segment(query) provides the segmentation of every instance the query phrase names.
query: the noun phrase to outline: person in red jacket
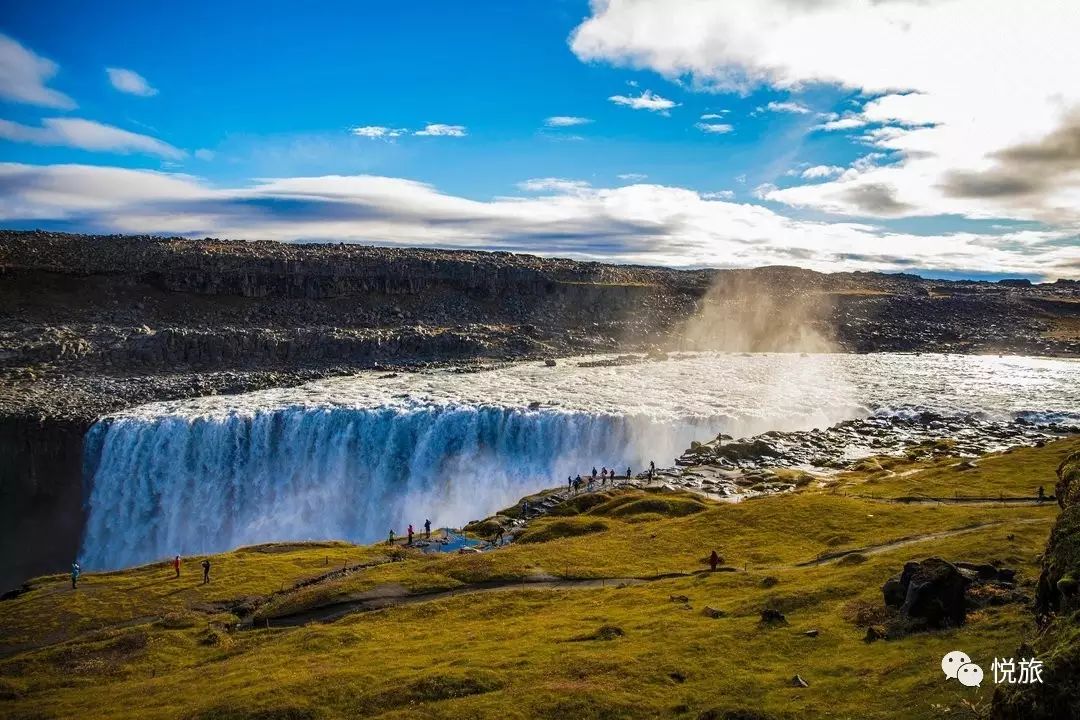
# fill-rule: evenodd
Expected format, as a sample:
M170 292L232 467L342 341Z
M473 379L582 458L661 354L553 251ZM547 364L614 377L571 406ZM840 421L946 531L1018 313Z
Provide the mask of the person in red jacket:
M173 566L175 571L175 577L178 578L180 577L180 567L181 563L180 556L176 555L173 562Z

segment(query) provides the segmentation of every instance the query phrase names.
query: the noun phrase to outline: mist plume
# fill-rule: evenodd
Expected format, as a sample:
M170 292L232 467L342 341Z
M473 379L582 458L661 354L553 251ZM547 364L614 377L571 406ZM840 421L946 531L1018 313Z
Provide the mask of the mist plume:
M738 352L831 352L837 349L831 317L834 302L828 294L814 291L807 279L774 269L766 275L759 271L727 271L720 274L699 301L697 312L682 323L671 336L672 345L681 350L712 350Z

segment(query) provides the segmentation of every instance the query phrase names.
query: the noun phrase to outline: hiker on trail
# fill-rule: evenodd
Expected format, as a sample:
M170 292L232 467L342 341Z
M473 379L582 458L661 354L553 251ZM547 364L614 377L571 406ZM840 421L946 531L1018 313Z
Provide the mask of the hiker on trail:
M626 472L626 479L628 482L631 478L631 467L628 466Z
M71 575L72 589L77 589L77 581L81 573L81 568L77 561L73 561L71 567Z
M173 566L175 571L175 577L178 578L180 577L180 567L181 563L180 556L176 555L173 562Z
M601 475L602 479L606 479L607 477L607 469L605 465L604 467L602 467Z
M597 470L594 466L592 469L592 479L595 480L597 476Z
M201 564L203 572L203 584L208 584L210 581L210 570L211 564L209 559L204 559Z
M430 539L431 531L431 523L430 519L426 519L424 525L425 529L425 533L426 539Z
M582 484L582 479L579 473L574 481L573 486L576 495L579 492Z
M1037 500L1040 504L1046 499L1044 486L1040 485L1037 491Z
M720 559L716 551L713 550L709 558L709 563L711 571L715 572L720 561Z
M571 490L573 487L573 480L571 476L568 476L568 490Z
M387 544L389 545L393 545L394 543L395 534L393 530L391 529L390 528L389 532Z
M650 480L652 480L655 474L655 470L656 470L654 461L650 461L650 471L649 476Z
M413 526L409 523L407 530L407 545L411 546L413 543L414 531Z

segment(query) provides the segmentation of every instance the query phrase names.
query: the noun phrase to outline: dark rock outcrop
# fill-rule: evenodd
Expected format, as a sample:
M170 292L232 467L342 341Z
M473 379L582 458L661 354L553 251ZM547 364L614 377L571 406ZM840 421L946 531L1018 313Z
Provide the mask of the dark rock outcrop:
M962 626L965 621L967 602L964 594L971 580L953 564L939 558L931 558L918 562L913 561L906 563L900 575L887 581L883 587L885 604L898 610L900 618L909 631L927 629L939 629Z
M1063 509L1052 531L1043 556L1043 568L1038 584L1035 607L1041 631L1032 648L1021 654L1026 657L1038 657L1043 663L1042 682L1020 686L998 686L994 695L991 716L994 720L1051 720L1080 717L1080 594L1077 586L1080 575L1080 452L1075 452L1065 458L1058 468L1057 497Z

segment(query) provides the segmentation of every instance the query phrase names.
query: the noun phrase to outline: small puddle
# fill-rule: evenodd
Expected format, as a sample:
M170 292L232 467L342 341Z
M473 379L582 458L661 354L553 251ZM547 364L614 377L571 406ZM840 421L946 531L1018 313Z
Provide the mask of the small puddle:
M461 549L465 548L476 547L486 544L481 541L469 538L462 534L446 529L442 529L443 537L435 537L429 541L422 541L427 544L421 546L423 553L435 553L456 552Z

